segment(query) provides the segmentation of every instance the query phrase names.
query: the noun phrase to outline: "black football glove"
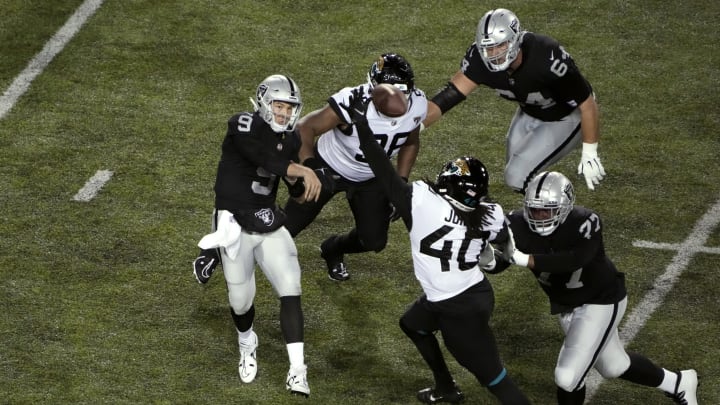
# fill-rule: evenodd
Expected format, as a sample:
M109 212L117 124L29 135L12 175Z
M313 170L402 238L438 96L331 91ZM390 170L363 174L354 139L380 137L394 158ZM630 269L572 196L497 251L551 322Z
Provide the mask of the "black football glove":
M352 123L358 125L367 125L367 120L366 115L368 106L371 100L372 99L364 97L363 86L353 89L347 105L341 104L341 107L347 111Z
M201 284L206 284L214 272L219 262L219 258L215 250L202 250L198 256L193 262L193 274L198 282Z
M495 260L495 264L494 268L490 269L485 269L485 272L491 274L496 274L500 273L509 267L512 263L506 259L505 254L501 249L495 248L493 252Z
M391 212L389 216L389 221L394 222L401 218L401 214L400 213L394 205L395 204L390 203ZM400 177L405 181L406 184L408 182L408 178L404 177Z
M335 186L335 181L339 179L340 175L334 174L332 170L326 167L322 167L314 170L315 173L321 183L322 190L329 192L334 192Z

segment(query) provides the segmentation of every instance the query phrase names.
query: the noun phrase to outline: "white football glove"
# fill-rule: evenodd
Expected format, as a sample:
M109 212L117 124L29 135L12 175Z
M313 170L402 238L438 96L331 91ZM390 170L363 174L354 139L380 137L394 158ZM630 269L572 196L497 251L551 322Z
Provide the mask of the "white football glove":
M584 175L587 186L590 190L595 190L594 185L597 185L604 177L606 173L597 153L598 143L583 143L581 161L578 167L578 174Z
M512 256L512 263L522 267L527 267L529 262L529 255L524 253L517 249L515 249Z
M479 259L479 263L482 270L487 271L491 271L495 269L497 263L495 258L494 249L492 245L488 244L485 249L481 253Z

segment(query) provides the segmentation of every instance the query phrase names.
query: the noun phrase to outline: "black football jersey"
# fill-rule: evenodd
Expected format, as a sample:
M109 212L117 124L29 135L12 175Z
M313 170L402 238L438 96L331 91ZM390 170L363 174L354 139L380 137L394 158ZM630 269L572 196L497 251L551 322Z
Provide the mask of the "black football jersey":
M215 187L215 207L219 210L227 210L233 212L240 225L252 232L265 232L276 229L284 223L284 214L276 205L276 196L280 178L286 174L290 162L295 159L301 145L301 141L298 134L293 132L277 133L256 113L239 113L229 119L227 132L222 145L222 154L218 166Z
M506 216L513 232L517 249L525 253L533 255L535 265L532 271L538 282L551 301L551 313L567 312L573 308L586 304L611 304L621 301L626 295L624 274L620 272L605 254L600 217L590 209L576 206L570 213L565 221L550 235L542 236L530 230L521 210L512 211Z
M462 62L461 69L468 78L479 85L485 85L496 90L497 94L506 99L518 102L522 110L529 115L544 121L558 121L572 112L575 108L592 94L592 88L576 66L572 58L556 40L543 35L527 32L523 37L521 46L522 52L522 62L518 69L510 74L506 71L496 72L488 70L474 42L468 49Z

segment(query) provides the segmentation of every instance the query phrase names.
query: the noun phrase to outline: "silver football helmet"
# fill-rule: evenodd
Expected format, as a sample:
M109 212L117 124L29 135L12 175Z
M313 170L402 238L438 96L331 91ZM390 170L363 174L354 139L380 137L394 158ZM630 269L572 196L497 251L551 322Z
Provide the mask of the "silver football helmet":
M506 70L517 57L519 52L524 32L520 29L520 23L516 15L512 12L506 9L502 9L489 10L481 19L477 27L476 40L476 45L482 59L485 63L489 70L497 72Z
M569 179L559 172L542 172L532 179L526 189L524 200L524 216L531 230L540 235L547 236L554 232L560 224L564 222L573 208L575 200L575 195L573 186Z
M262 118L271 126L272 130L278 133L286 131L292 131L300 116L302 105L302 101L299 87L290 77L282 75L271 75L263 80L257 89L255 100L251 100ZM285 120L280 123L276 121L276 115L272 108L275 101L288 103L293 106L289 116L284 116Z

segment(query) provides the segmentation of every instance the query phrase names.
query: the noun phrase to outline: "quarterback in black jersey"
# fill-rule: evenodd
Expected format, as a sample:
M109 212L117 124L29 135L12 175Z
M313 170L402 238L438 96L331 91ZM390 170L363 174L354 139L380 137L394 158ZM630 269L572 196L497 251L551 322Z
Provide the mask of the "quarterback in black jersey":
M478 24L476 40L467 50L459 70L442 90L435 95L428 104L428 113L423 127L429 127L480 85L494 89L500 97L516 102L519 106L511 122L506 138L506 164L504 174L506 184L521 193L534 175L554 164L582 143L582 154L577 173L584 176L588 188L592 190L606 174L597 153L599 134L599 113L591 85L580 72L569 53L555 40L547 36L521 30L520 23L514 13L503 8L487 11Z
M298 134L293 131L302 107L300 89L291 78L281 75L273 75L266 78L257 88L254 113L240 112L229 119L215 182L215 207L212 233L204 236L198 244L203 251L195 262L193 272L199 283L207 282L217 262L221 261L227 286L232 318L237 331L240 354L238 370L242 382L251 383L257 374L256 351L259 339L253 328L255 313L254 300L256 291L255 276L255 263L260 267L280 298L280 323L290 362L285 388L292 392L306 396L310 393L304 356L304 344L303 315L301 307L301 275L295 243L284 225L285 213L276 203L276 198L280 177L289 185L289 194L303 201L317 200L321 187L314 170L291 161L300 149L301 141Z
M409 233L415 275L424 292L407 310L400 319L400 327L414 344L433 373L436 386L420 390L417 394L418 401L430 404L442 402L460 403L465 396L456 385L445 361L435 334L439 331L447 348L461 365L472 373L503 405L523 405L531 403L510 377L503 366L490 323L494 307L494 295L492 287L482 270L492 269L495 265L492 243L507 244L510 238L501 205L487 201L489 175L481 160L466 156L447 162L439 173L435 182L420 180L409 184L396 172L382 147L383 134L374 134L365 115L366 107L359 92L355 91L345 107L357 129L361 150L386 195L395 206Z
M523 209L508 213L507 218L514 237L515 246L511 262L530 269L549 299L551 313L557 315L565 337L555 368L558 404L583 404L585 397L585 379L593 366L604 378L620 378L639 384L659 388L680 404L696 404L697 374L693 369L674 372L662 369L640 354L626 352L618 334L618 327L626 310L627 300L624 277L606 255L603 240L601 219L597 213L590 209L574 205L575 195L572 183L559 172L541 172L530 182L525 193ZM496 255L497 264L493 272L499 272L510 265L502 255Z

